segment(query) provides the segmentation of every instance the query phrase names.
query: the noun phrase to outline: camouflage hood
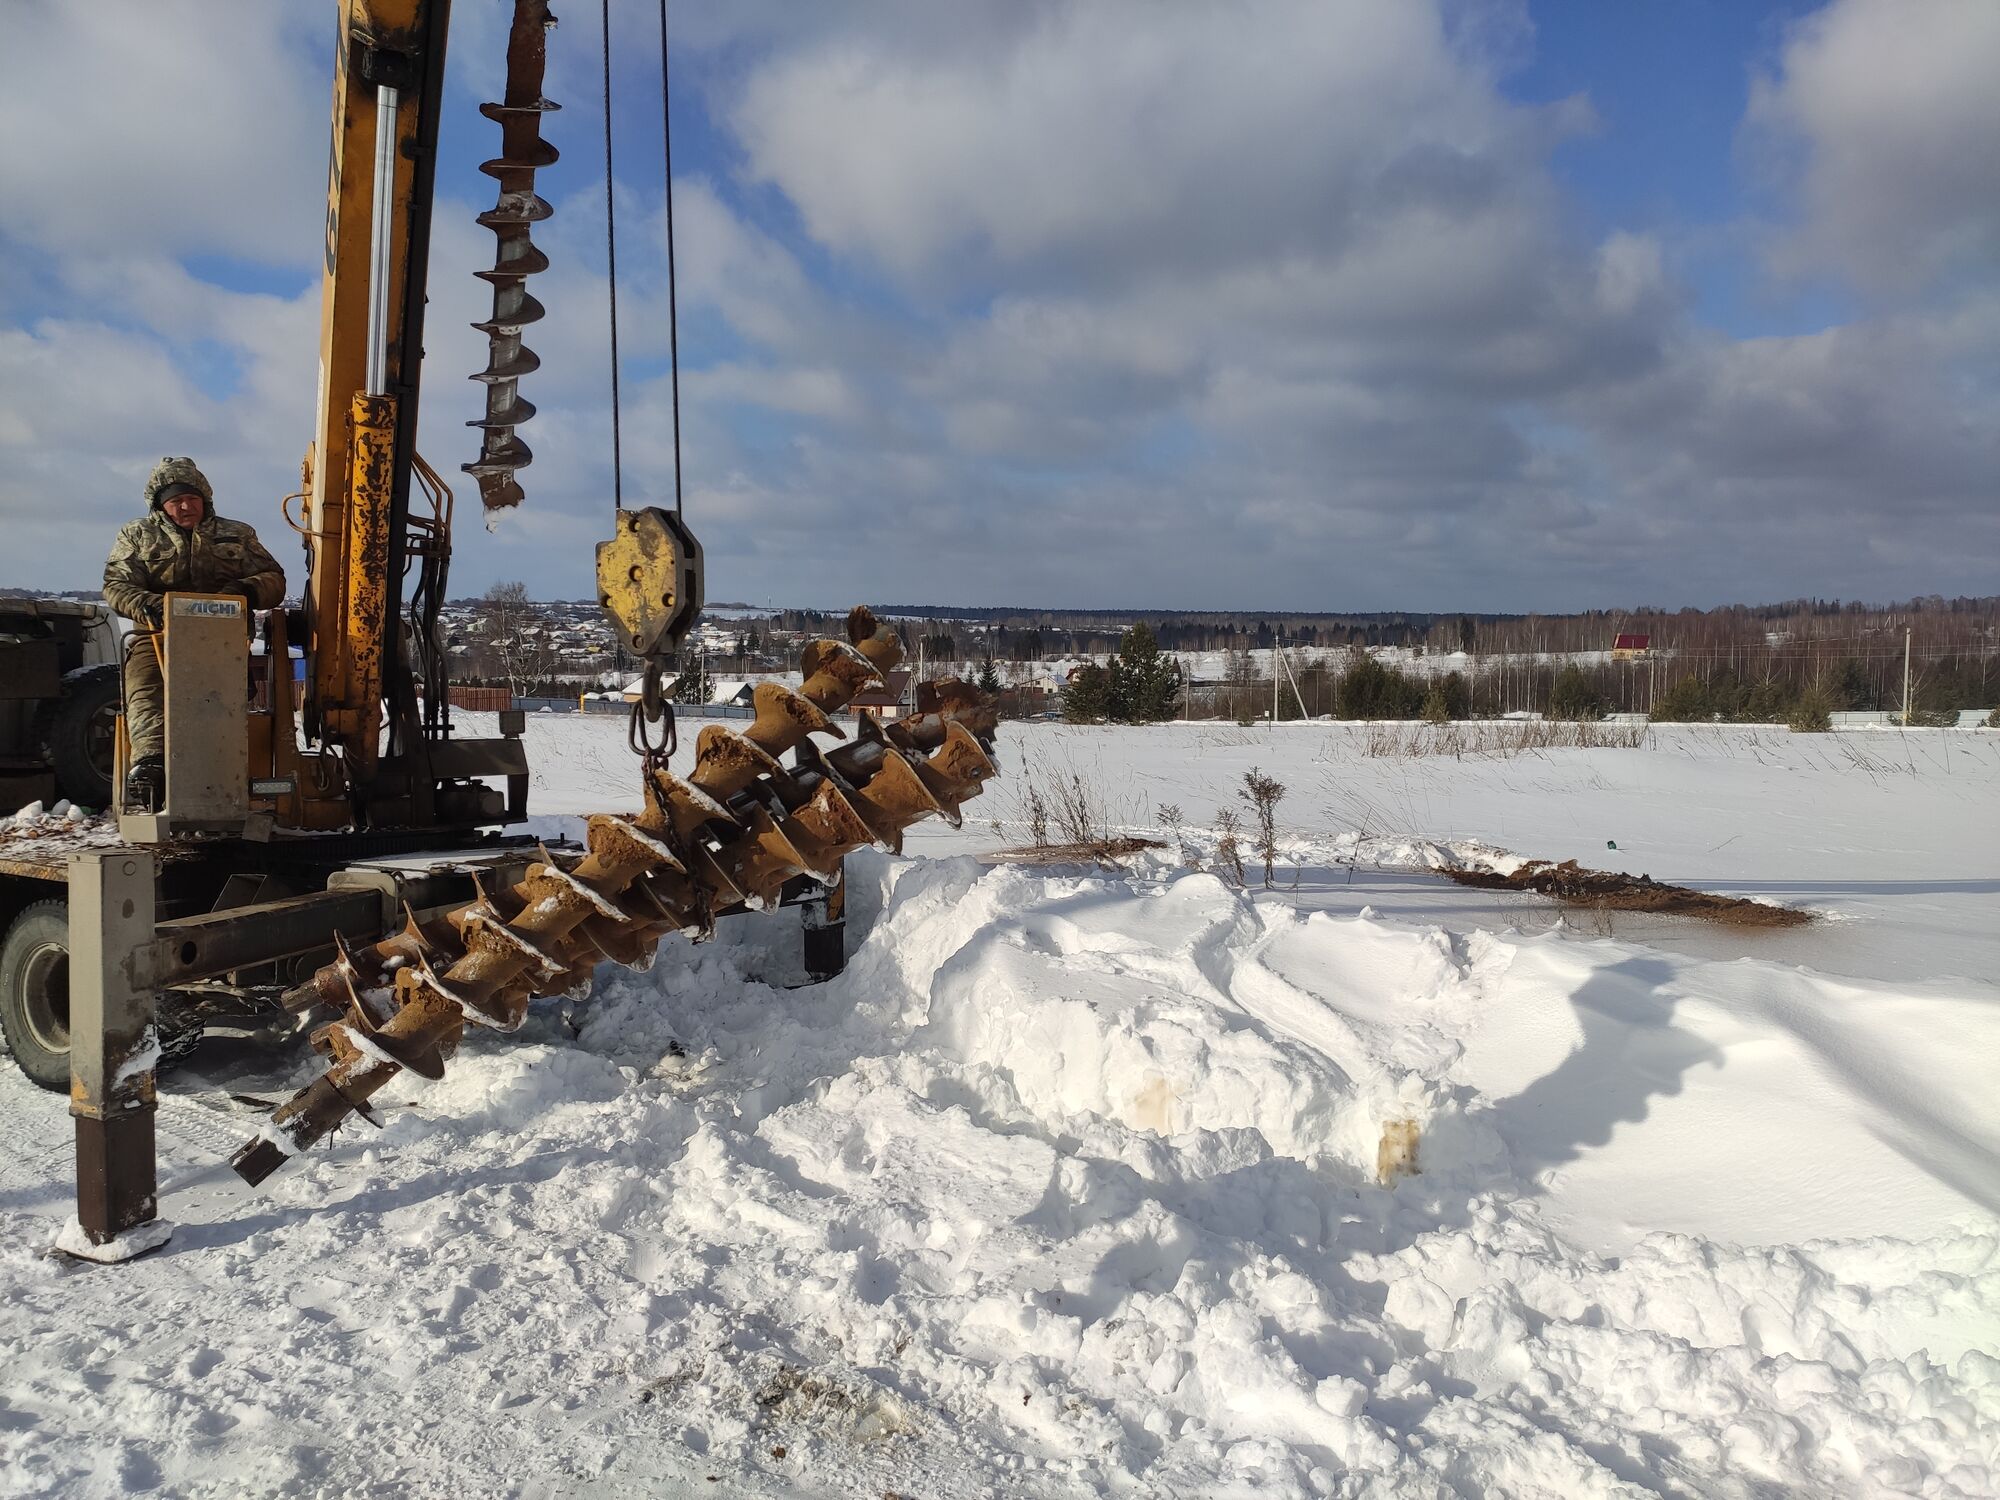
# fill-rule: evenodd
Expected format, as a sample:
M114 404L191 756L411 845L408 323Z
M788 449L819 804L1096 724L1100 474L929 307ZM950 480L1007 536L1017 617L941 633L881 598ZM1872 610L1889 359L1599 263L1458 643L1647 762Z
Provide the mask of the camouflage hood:
M162 493L172 485L186 485L199 492L205 502L204 519L214 516L213 495L211 484L191 458L168 456L160 459L151 472L146 484L145 493L149 511L160 511Z

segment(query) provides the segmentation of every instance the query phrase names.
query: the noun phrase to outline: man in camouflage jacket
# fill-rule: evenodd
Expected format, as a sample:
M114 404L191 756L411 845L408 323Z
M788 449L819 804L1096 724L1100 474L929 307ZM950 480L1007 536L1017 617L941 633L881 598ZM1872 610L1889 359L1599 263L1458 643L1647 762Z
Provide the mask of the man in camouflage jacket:
M167 457L156 464L145 486L149 514L122 527L108 558L104 576L104 598L113 609L133 621L136 628L126 647L124 675L125 709L133 762L127 788L127 800L157 808L164 786L164 690L161 667L163 595L168 592L237 593L255 610L277 607L285 594L282 568L259 541L252 526L216 516L210 483L189 457Z

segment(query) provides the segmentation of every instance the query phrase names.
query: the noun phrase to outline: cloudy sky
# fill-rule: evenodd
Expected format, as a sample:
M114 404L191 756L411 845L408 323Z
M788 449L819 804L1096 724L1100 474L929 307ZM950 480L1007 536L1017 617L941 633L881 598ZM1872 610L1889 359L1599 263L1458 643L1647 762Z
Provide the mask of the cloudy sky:
M711 599L1181 607L1519 610L2000 590L2000 5L1990 0L1228 0L674 1L674 99L687 514L707 548ZM188 451L293 566L276 499L294 487L313 405L333 0L4 0L0 134L0 585L87 587L157 455ZM611 506L598 5L569 0L551 44L552 222L536 231L555 268L542 277L527 504L490 533L460 528L452 593L520 577L541 596L582 597ZM473 455L484 302L492 183L472 170L498 143L475 104L500 88L506 0L458 0L434 242L421 449L448 476ZM612 0L627 503L672 495L655 0Z

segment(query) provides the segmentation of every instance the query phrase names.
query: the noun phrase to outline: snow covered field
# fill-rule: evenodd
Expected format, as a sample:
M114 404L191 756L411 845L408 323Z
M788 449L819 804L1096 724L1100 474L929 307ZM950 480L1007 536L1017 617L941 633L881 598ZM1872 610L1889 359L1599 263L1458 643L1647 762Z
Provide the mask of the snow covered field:
M1658 728L1645 747L1493 756L1382 756L1377 732L1345 727L1091 729L1009 725L999 782L957 830L926 830L903 859L854 858L848 973L801 989L796 916L733 921L710 946L669 945L648 974L605 973L588 1002L539 1011L522 1037L473 1039L443 1083L393 1089L386 1130L351 1133L250 1193L222 1160L259 1117L230 1093L274 1098L308 1074L304 1059L216 1052L169 1079L160 1121L169 1247L121 1270L79 1269L44 1254L69 1206L63 1102L0 1079L0 1116L16 1142L0 1178L0 1492L29 1495L1450 1496L1993 1496L2000 1487L2000 851L2000 734L1952 732L1799 736L1751 728ZM984 866L970 853L1023 840L1023 786L1080 775L1112 823L1158 833L1160 804L1178 804L1205 865L1215 816L1253 765L1285 782L1276 888L1244 893L1166 853L1125 872ZM1554 908L1421 872L1474 842L1815 909L1811 927L1759 932ZM529 724L539 810L556 816L636 805L621 722L537 715ZM1375 1174L1385 1124L1418 1125L1421 1173L1385 1189Z

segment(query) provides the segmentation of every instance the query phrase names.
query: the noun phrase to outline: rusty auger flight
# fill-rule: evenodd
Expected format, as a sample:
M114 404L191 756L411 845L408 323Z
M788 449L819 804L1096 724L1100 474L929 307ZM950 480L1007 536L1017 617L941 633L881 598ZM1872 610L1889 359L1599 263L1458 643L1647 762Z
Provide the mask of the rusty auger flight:
M805 650L800 691L767 682L755 689L755 719L740 733L713 723L699 734L692 772L682 780L655 757L644 766L645 806L635 817L590 817L586 853L575 862L547 853L511 888L491 891L444 915L343 954L292 993L292 1004L333 1004L343 1015L314 1033L314 1045L332 1059L324 1075L294 1096L232 1160L238 1173L253 1184L322 1138L404 1070L438 1079L468 1024L509 1032L521 1024L531 999L584 987L600 962L641 965L671 932L705 935L721 912L772 904L788 880L835 878L843 855L870 843L900 851L904 829L929 816L958 822L960 808L996 771L990 753L997 715L990 697L955 679L928 685L912 718L884 723L860 712L850 739L829 718L901 661L900 640L863 607L848 618L849 643L820 639ZM826 752L813 743L815 733L847 740Z

